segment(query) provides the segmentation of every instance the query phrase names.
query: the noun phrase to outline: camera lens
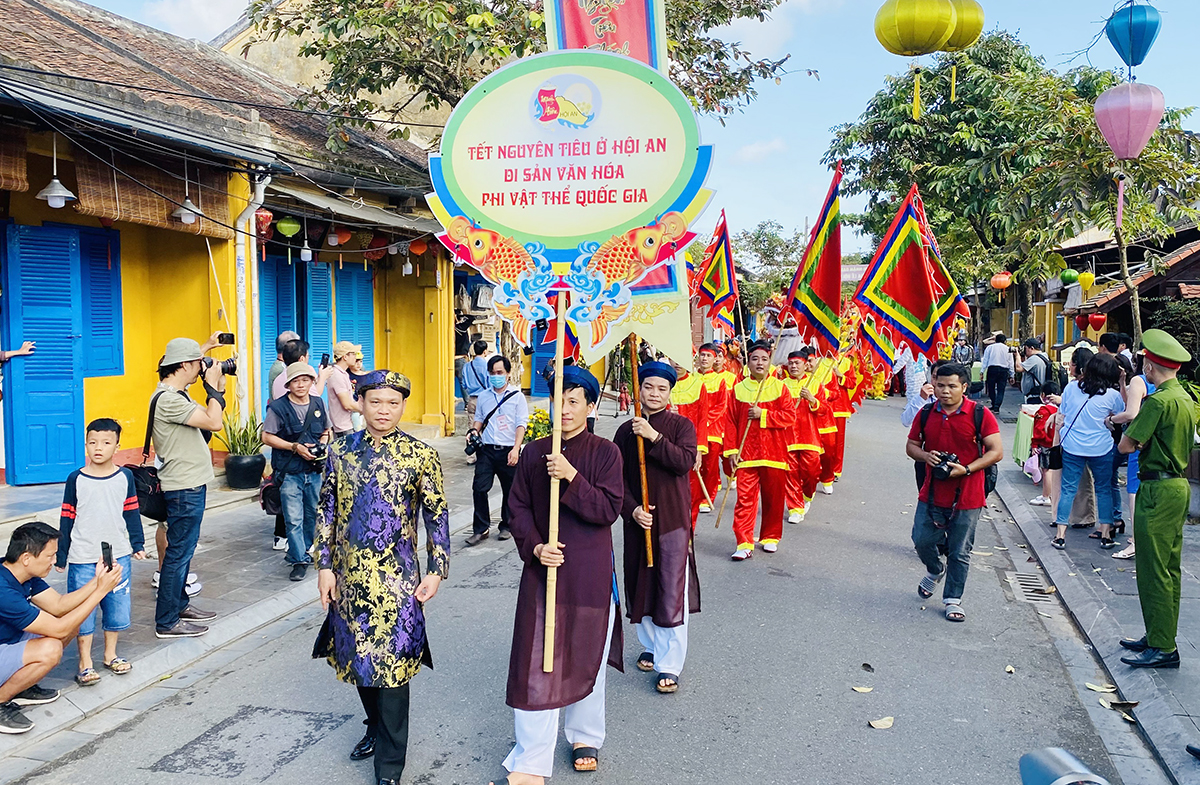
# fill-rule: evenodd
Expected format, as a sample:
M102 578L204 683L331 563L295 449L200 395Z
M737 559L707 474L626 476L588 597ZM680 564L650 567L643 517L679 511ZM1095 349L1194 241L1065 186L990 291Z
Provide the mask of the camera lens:
M237 376L237 361L233 357L232 358L221 361L222 374L229 376Z

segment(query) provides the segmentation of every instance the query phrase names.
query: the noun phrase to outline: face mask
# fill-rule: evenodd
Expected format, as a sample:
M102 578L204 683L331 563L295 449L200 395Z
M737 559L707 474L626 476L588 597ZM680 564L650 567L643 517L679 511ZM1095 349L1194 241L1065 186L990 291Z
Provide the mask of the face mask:
M508 380L506 375L489 375L489 379L491 386L495 389L502 389L507 386Z

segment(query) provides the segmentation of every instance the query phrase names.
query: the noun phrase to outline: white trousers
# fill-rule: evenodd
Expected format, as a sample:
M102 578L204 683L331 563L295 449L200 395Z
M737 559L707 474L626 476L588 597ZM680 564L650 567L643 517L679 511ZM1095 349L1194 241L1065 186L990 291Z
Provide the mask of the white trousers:
M655 670L659 673L681 674L686 659L688 636L689 602L687 583L690 579L690 573L685 580L684 595L683 624L679 626L666 628L657 626L650 616L645 616L636 626L638 637L644 650L653 654Z
M608 653L616 607L615 602L611 607L599 669L593 689L587 696L575 703L559 709L532 711L514 709L515 745L502 764L510 772L517 772L551 778L557 741L560 710L564 719L566 740L573 745L579 744L600 749L606 736L605 715L605 690Z

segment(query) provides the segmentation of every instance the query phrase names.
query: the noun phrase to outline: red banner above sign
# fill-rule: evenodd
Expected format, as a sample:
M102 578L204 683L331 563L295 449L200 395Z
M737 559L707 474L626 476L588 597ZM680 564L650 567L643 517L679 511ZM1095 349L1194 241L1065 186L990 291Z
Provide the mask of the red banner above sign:
M620 53L638 60L666 74L668 70L666 52L664 7L662 0L550 0L546 3L548 44L551 50L574 49L592 49Z

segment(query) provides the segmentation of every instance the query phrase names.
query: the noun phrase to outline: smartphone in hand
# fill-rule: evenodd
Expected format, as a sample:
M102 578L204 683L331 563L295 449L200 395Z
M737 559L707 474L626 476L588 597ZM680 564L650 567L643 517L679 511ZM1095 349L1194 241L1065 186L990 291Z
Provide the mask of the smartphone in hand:
M231 345L235 344L235 335L231 332L223 332L218 334L218 343L221 345Z
M109 542L101 542L102 559L108 571L113 569L113 563L112 548Z

